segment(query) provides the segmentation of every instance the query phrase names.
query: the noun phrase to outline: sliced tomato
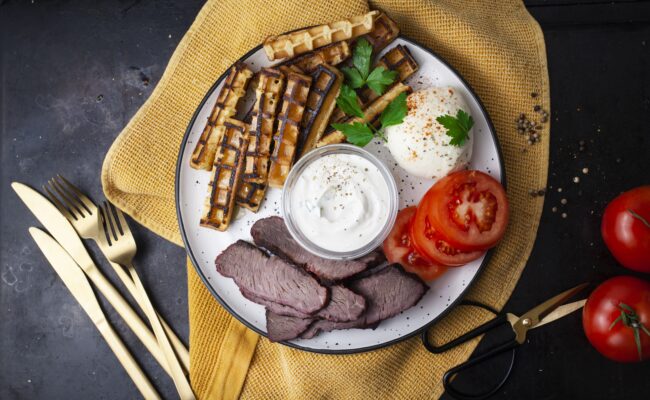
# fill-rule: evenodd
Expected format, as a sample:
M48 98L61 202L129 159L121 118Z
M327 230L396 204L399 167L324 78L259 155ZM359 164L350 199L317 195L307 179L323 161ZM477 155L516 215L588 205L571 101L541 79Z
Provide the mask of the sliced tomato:
M434 262L444 265L453 267L462 266L481 257L486 252L481 250L465 252L454 247L432 227L427 216L420 219L414 218L411 223L410 236L413 247L424 257Z
M443 178L433 185L425 195L418 208L415 219L418 226L423 227L428 225L453 248L466 252L482 251L494 246L504 235L509 215L509 207L505 191L501 184L490 176L480 171L471 170L455 172ZM418 239L418 244L423 248L422 244Z
M409 207L400 211L397 216L395 224L389 235L383 244L383 250L389 263L399 263L408 271L417 274L424 280L432 280L440 276L446 271L446 267L430 261L419 253L413 246L410 237L410 223L416 212L416 207Z

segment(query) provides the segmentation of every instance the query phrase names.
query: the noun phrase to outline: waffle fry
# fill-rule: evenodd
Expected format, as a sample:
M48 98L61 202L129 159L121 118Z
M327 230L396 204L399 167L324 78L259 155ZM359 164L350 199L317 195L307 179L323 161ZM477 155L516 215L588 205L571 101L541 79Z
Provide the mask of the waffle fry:
M228 118L224 124L215 128L221 130L221 139L218 145L216 159L212 171L212 177L210 183L209 195L206 199L204 214L200 221L200 225L222 231L226 230L230 224L235 203L235 195L237 187L244 165L244 156L248 143L248 126L242 122Z
M220 134L224 129L214 129L223 125L224 121L228 118L234 117L237 112L236 108L240 100L245 94L249 81L253 74L246 64L242 63L237 63L232 67L220 92L215 105L190 159L190 164L192 168L211 171L213 165L218 144L220 141Z
M374 21L380 12L372 11L368 13L332 23L299 30L278 36L271 36L266 39L263 46L267 56L270 61L287 58L291 58L296 56L339 41L348 40L371 32L374 26Z
M336 104L336 99L343 81L343 74L335 68L326 64L318 65L317 71L313 74L313 80L302 119L302 126L300 149L300 157L312 149L313 149L327 127L328 122Z
M326 64L331 66L335 66L348 59L351 54L349 44L345 41L341 41L326 46L311 52L306 53L297 57L287 60L280 65L285 66L289 66L293 65L297 66L306 73L311 74L322 64Z
M380 97L368 105L364 110L364 118L349 118L341 122L350 123L359 122L376 124L380 115L390 102L392 102L397 96L403 92L411 92L411 87L400 82L399 82ZM337 130L332 130L324 135L318 143L316 147L321 147L330 144L344 143L346 139L344 134Z
M268 180L269 186L281 188L283 186L294 160L298 144L301 123L303 114L307 103L310 86L312 82L312 78L308 76L292 72L287 75L287 83L283 99L281 114L277 117L279 126L273 137L274 141L274 146L269 173Z
M256 99L251 114L251 121L249 133L249 141L245 157L245 166L237 193L236 204L256 212L259 208L266 192L271 145L275 122L275 118L280 96L284 89L285 81L284 75L276 69L264 68L256 76Z
M388 70L393 70L398 72L398 76L397 81L404 81L415 73L419 67L417 63L410 53L407 47L402 45L397 45L380 58L374 66L375 67L381 66ZM378 98L379 96L368 87L357 91L359 101L362 108ZM338 123L346 120L346 114L336 106L331 118L331 123Z
M399 35L400 31L396 23L388 17L385 13L382 13L375 19L372 31L362 36L372 45L374 54L376 54L383 50L389 44Z

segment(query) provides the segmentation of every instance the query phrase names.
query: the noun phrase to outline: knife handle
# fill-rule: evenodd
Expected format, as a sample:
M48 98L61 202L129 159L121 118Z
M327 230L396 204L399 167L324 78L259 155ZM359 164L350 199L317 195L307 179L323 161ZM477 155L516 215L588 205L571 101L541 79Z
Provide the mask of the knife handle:
M91 266L86 266L86 268L82 268L86 274L122 318L129 327L170 377L172 376L164 354L160 348L156 338L151 331L116 289L97 268L94 264Z
M189 352L188 350L172 329L166 322L160 314L157 314L165 332L171 343L178 358L183 366L184 370L189 373ZM123 267L118 264L108 261L126 288L136 301L142 310L144 310L146 298L143 300L143 296L137 289L132 278L127 273ZM100 250L104 251L101 242L97 241Z
M161 399L153 386L116 333L105 319L97 321L93 321L95 325L103 337L142 395L146 399Z

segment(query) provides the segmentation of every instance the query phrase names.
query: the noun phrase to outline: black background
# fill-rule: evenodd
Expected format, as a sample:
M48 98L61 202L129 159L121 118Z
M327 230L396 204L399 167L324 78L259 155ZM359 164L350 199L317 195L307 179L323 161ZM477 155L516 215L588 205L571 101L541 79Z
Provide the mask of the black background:
M173 50L201 7L201 1L0 1L1 89L0 275L0 399L61 398L125 399L138 397L137 391L93 326L30 240L26 227L38 224L10 189L9 183L17 179L37 188L55 173L62 173L95 199L103 198L98 177L103 157L113 140L155 87ZM585 281L598 282L613 275L632 274L618 265L604 246L598 231L604 205L620 192L650 181L650 1L554 1L532 0L525 2L543 28L547 45L552 103L552 130L548 188L542 219L533 253L506 310L520 313L572 285ZM580 312L531 333L527 344L520 348L513 374L496 399L641 399L650 395L650 363L621 365L604 359L588 343L581 329ZM136 263L157 307L184 340L188 338L185 259L184 251L132 223L140 249ZM107 303L102 303L111 321L164 397L175 398L173 385ZM502 368L493 367L459 379L457 383L467 389L496 380Z

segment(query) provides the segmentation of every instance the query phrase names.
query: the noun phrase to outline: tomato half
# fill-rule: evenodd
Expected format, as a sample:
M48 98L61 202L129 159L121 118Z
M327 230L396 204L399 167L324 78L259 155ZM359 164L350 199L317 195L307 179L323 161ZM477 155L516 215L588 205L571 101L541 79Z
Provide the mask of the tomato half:
M419 275L422 279L427 281L432 280L440 276L446 271L446 267L431 262L422 256L413 247L409 236L411 218L416 214L416 207L409 207L400 211L397 216L396 221L389 235L383 244L383 250L389 263L399 263L408 271Z
M480 171L471 170L451 173L434 184L425 195L418 208L416 218L418 225L423 225L427 219L436 232L450 244L453 248L467 252L485 250L495 245L504 235L509 215L509 207L505 191L501 184L490 176Z
M449 266L462 266L481 257L485 251L472 251L468 252L462 251L454 247L444 238L435 229L431 224L429 219L426 215L422 218L414 218L411 224L410 235L413 247L426 258L434 262ZM427 199L423 199L420 206L429 207Z
M650 358L650 282L627 276L619 276L605 281L592 292L584 306L583 315L583 327L586 335L591 344L602 354L608 358L621 362L636 362ZM635 336L635 330L638 330L638 345ZM621 313L626 313L625 320Z
M650 186L641 186L620 195L610 202L605 210L601 226L601 233L607 246L619 263L630 269L642 272L650 273Z

